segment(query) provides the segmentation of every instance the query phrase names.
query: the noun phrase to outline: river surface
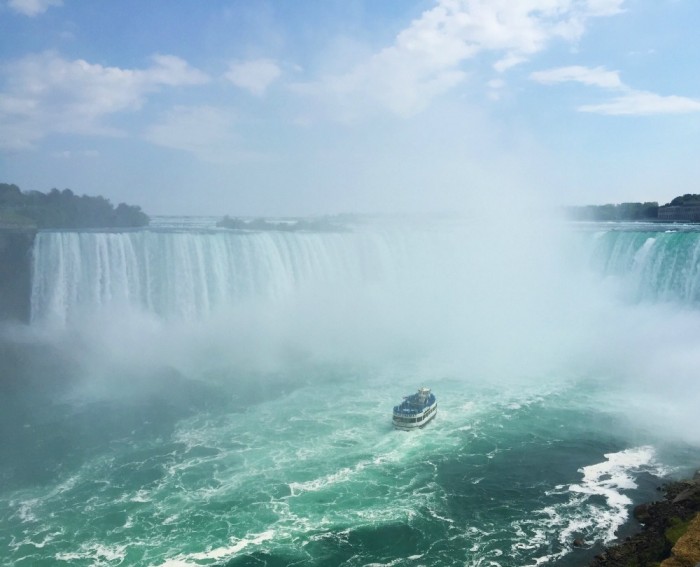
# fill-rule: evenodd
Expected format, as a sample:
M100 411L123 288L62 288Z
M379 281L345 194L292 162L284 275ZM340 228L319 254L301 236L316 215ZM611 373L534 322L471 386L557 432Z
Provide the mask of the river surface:
M655 498L662 478L686 475L698 462L696 416L700 396L693 381L700 333L700 235L690 227L647 225L569 225L537 230L443 220L354 223L339 231L228 231L214 228L212 219L158 219L149 230L119 233L42 232L34 245L31 325L2 327L0 369L4 378L0 442L0 566L384 565L505 566L585 564L602 545L626 534L633 504ZM391 427L391 407L421 386L429 386L438 398L438 416L421 431L403 432ZM586 540L583 549L572 548L576 537Z

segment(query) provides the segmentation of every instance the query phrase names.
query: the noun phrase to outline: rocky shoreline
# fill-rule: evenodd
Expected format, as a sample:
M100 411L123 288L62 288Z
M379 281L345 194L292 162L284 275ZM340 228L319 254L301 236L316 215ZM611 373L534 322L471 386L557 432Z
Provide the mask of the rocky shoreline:
M658 501L637 506L634 510L634 516L643 526L642 531L613 546L607 548L589 563L589 567L698 567L700 563L700 470L691 479L671 482L663 487L664 498Z

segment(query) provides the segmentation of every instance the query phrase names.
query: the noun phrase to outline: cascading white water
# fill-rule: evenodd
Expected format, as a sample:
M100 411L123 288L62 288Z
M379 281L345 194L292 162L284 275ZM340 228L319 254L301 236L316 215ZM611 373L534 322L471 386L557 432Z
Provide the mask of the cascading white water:
M113 304L124 304L146 310L160 316L193 319L204 317L247 297L256 296L271 300L285 296L302 286L309 286L357 283L396 277L400 267L406 264L406 241L395 234L373 232L353 233L301 233L279 232L244 233L220 232L162 232L143 231L119 233L44 232L39 234L35 243L32 294L32 322L50 320L67 321L79 310L95 309Z
M686 228L685 230L610 230L599 234L590 242L590 250L592 265L599 274L620 278L626 284L625 289L629 299L653 302L660 301L666 302L671 301L689 305L696 305L700 303L700 232Z
M76 232L41 232L37 237L34 250L31 302L32 322L54 321L67 322L78 313L113 306L128 306L167 318L200 320L250 297L272 300L283 298L301 289L346 287L378 282L397 288L414 279L431 277L437 285L452 279L483 298L503 287L511 294L518 290L507 281L532 276L532 271L555 269L541 264L541 258L524 258L525 265L513 265L522 260L522 232L512 232L512 251L504 255L502 242L496 246L493 257L489 258L489 248L473 248L474 235L464 226L430 230L400 227L322 233L300 232L256 232L152 230L118 233ZM583 257L578 264L592 266L596 274L616 277L624 281L629 300L676 301L688 304L700 303L700 232L681 232L608 230L584 233Z
M183 344L220 344L225 353L240 352L245 341L255 341L245 352L265 352L257 358L269 363L273 356L268 352L292 349L321 356L361 357L398 351L459 362L492 373L491 365L526 368L549 356L551 341L559 341L559 323L575 303L561 300L571 287L558 286L556 261L543 230L516 231L515 226L444 221L364 223L339 232L269 231L259 232L165 228L119 233L40 232L35 243L31 322L38 327L53 322L76 329L96 329L91 341L108 334L112 353L123 343L149 344L148 357L158 348L153 337L139 339L132 329L143 326L141 317L169 322L158 337L176 335ZM509 357L492 356L504 341L509 344ZM535 345L532 321L540 321ZM133 358L135 349L128 346L128 357ZM468 351L462 347L466 342L474 347Z

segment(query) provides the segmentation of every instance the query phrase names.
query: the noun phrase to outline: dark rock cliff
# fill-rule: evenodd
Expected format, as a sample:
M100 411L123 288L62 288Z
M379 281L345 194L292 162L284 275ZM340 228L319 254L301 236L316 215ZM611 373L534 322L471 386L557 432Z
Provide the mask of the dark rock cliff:
M0 229L0 320L13 320L25 322L29 322L30 312L31 282L31 253L36 231L29 229Z
M634 512L636 518L643 526L642 531L623 542L608 548L590 563L590 567L659 567L696 567L696 562L700 561L700 515L700 471L691 479L673 482L664 487L665 498L659 501L638 506Z

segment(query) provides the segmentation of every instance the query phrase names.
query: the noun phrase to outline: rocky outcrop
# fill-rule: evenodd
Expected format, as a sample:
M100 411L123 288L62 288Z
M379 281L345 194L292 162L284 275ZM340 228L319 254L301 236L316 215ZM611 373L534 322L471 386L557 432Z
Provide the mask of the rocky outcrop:
M608 548L602 553L596 556L589 567L636 567L657 566L664 560L663 567L695 567L700 560L700 491L700 470L692 479L670 483L664 487L665 498L659 501L638 506L634 510L635 518L644 525L642 531L623 542Z
M31 278L31 253L36 231L29 229L4 229L0 226L0 320L14 320L28 322L30 314Z
M662 562L661 567L695 567L700 564L700 514L699 512L689 524L686 530L680 537L672 549L670 558Z

